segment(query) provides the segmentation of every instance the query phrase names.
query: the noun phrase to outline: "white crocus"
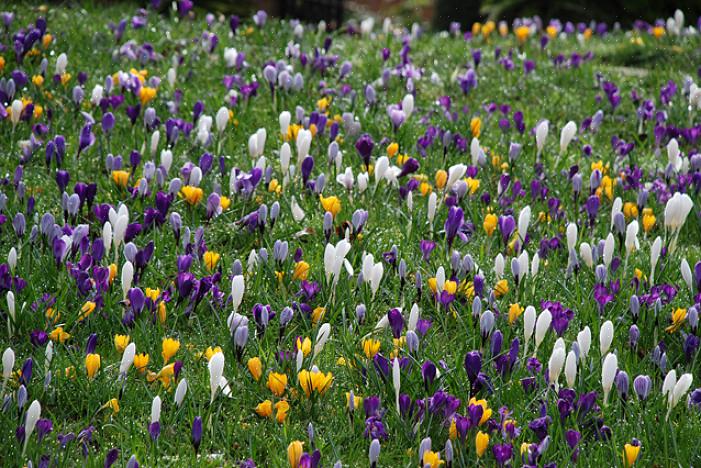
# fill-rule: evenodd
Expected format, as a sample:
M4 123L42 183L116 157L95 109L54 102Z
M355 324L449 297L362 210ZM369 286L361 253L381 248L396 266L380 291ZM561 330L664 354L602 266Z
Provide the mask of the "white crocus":
M615 240L613 234L610 232L607 237L604 244L603 256L603 260L604 264L608 269L612 261L615 248Z
M402 101L402 111L403 111L405 115L407 120L409 119L413 112L414 108L414 97L412 94L409 94L405 95Z
M524 314L524 355L526 355L528 347L530 340L533 335L535 327L536 321L536 312L535 308L531 305L526 307Z
M229 120L229 111L226 107L222 106L217 112L215 118L216 125L218 130L220 134L223 133L226 127Z
M496 275L497 279L501 279L503 277L505 265L505 261L503 256L500 252L495 258L494 263L494 271Z
M538 154L539 155L541 154L545 144L548 135L549 129L549 122L546 120L542 120L538 125L536 129L536 143Z
M155 396L152 401L151 412L150 420L151 424L160 423L160 419L162 406L162 401L160 396Z
M165 169L166 174L169 172L172 165L173 159L173 154L171 150L165 149L160 152L160 166Z
M518 232L519 236L523 241L526 238L531 219L531 209L529 205L527 205L520 211L518 219Z
M689 264L685 257L681 260L680 270L681 274L684 281L693 297L694 292L693 277L691 269Z
M548 381L549 385L555 385L556 392L559 389L558 380L564 364L566 356L565 355L565 349L561 347L555 347L552 352L551 356L548 363Z
M351 246L349 242L345 239L341 239L335 246L329 243L326 246L324 254L324 262L326 278L327 282L330 282L333 277L333 284L335 285L339 279L340 271L346 256L350 250Z
M455 183L459 180L466 174L467 166L463 164L458 164L450 167L448 171L448 179L446 185L446 189L451 189Z
M577 126L575 122L569 121L562 129L560 137L560 153L564 154L567 148L574 137L577 131Z
M133 364L136 352L136 346L133 342L128 344L123 353L120 364L119 371L120 376L125 376L132 365Z
M427 214L428 220L432 227L435 216L437 208L437 195L433 191L429 196L428 201L428 205Z
M617 356L613 353L611 353L606 356L602 368L602 386L604 394L604 399L603 403L606 407L608 403L608 397L614 382L615 377L618 369L618 363Z
M134 275L134 269L133 265L129 260L122 266L121 278L123 297L126 300L128 292L131 288Z
M669 391L668 402L668 410L667 414L666 419L668 419L671 412L674 408L679 402L682 398L689 390L692 384L693 380L693 376L689 373L684 373L675 384L673 388Z
M654 284L655 269L661 254L662 244L662 240L659 235L654 241L651 250L650 257L651 263L650 280L650 284Z
M637 220L633 220L628 225L626 230L625 245L627 255L640 248L639 247L639 242L637 237L639 230L639 225Z
M210 389L211 393L210 400L210 404L212 404L216 396L217 389L219 388L220 382L223 375L225 360L224 353L218 352L213 355L209 361L208 366L210 377Z
M282 111L279 116L279 122L280 132L284 139L287 137L289 127L291 120L291 113L288 111Z
M614 226L614 219L616 215L617 214L622 212L623 202L621 198L620 197L616 197L613 202L611 211L610 224L610 230L612 230Z
M475 136L471 141L470 147L471 157L471 166L477 166L479 162L479 158L482 151L479 140Z
M354 178L353 173L351 167L346 167L345 172L336 176L336 181L341 185L348 191L352 190L354 183Z
M331 334L331 328L329 323L324 323L319 329L315 342L314 350L313 355L313 360L321 352L326 344L330 338Z
M418 323L420 311L419 307L415 302L412 306L407 324L407 331L415 331L416 327Z
M175 403L178 408L181 407L187 392L188 386L187 381L184 377L179 383L176 389L174 399Z
M540 257L538 252L536 251L531 261L531 269L530 267L531 278L535 278L537 275L539 270L540 262Z
M290 203L291 211L294 221L298 223L302 221L305 217L305 213L302 209L297 202L295 197L293 196Z
M613 324L609 319L601 326L599 339L600 345L600 352L602 357L607 354L611 346L613 339L614 333L614 329Z
M594 264L593 258L593 254L591 246L587 242L583 242L580 246L579 253L580 257L589 268L593 268Z
M577 336L577 342L579 349L580 357L579 355L581 361L584 361L587 357L590 351L592 338L591 337L591 331L589 327L585 325L584 329L579 332Z
M282 144L279 154L280 163L281 169L284 175L287 175L290 167L291 157L291 149L289 144L286 142Z
M669 142L666 147L668 158L668 163L673 167L675 171L679 171L682 166L682 158L680 157L680 153L678 141L673 137Z
M34 400L29 407L27 411L26 416L24 427L25 428L24 443L23 448L22 457L26 451L27 445L29 440L35 429L37 423L40 418L41 414L41 405L38 400Z
M547 308L541 312L537 319L535 327L535 342L534 357L537 352L539 347L544 339L547 332L550 327L552 319L552 314Z
M564 369L566 381L569 388L573 388L575 383L577 371L577 358L575 352L571 350L567 355Z
M238 310L242 302L243 296L245 289L245 283L243 275L237 275L233 277L232 282L231 292L232 298L232 305L235 312Z
M393 378L393 384L395 392L395 402L398 415L400 412L399 400L399 396L401 385L399 359L395 358L393 361L393 368L392 372Z
M12 348L8 347L3 353L2 358L3 374L3 378L2 391L0 391L0 395L4 394L5 387L11 376L15 362L15 354Z

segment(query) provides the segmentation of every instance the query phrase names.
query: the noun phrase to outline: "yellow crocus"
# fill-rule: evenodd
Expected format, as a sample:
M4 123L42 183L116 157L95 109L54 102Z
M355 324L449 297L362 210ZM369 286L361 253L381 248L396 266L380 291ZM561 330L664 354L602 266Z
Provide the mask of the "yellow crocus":
M62 344L66 341L72 336L68 333L64 331L63 327L57 327L49 334L49 338L53 341L55 341Z
M484 399L477 400L474 396L468 401L468 406L475 405L482 406L483 410L482 416L478 424L481 425L487 422L493 413L491 408L489 408L486 400Z
M475 438L475 443L477 456L481 458L484 454L488 447L490 438L488 434L479 430Z
M101 408L106 409L108 408L112 410L112 414L115 415L119 413L120 409L119 400L116 398L112 398Z
M656 222L656 218L651 208L643 208L643 218L642 223L644 232L647 233L651 231L654 227Z
M111 175L113 180L117 186L123 189L127 187L128 182L130 175L129 171L121 170L112 170Z
M280 397L284 394L287 384L288 380L286 374L282 373L271 372L268 376L267 385L268 388L275 396Z
M167 364L170 359L177 353L180 347L180 343L178 340L171 338L164 338L162 342L162 355L164 364Z
M99 354L94 353L86 354L85 360L85 364L87 375L89 379L93 379L97 373L101 365L101 358Z
M157 91L155 88L145 86L140 88L139 93L139 99L143 107L145 105L156 97Z
M507 279L503 279L499 281L495 285L494 289L494 293L497 299L501 298L509 292L509 287Z
M672 314L671 321L672 319L672 324L665 329L667 333L673 333L680 329L686 319L687 315L687 309L681 308L677 308Z
M134 360L134 366L139 372L143 373L146 369L148 365L150 358L149 354L144 353L140 353L135 355Z
M212 251L206 251L203 256L203 259L206 267L209 272L213 271L219 261L221 256L219 253Z
M255 381L259 381L262 375L262 363L259 357L251 357L247 362L247 367L250 373Z
M319 395L323 395L333 382L333 376L331 372L325 374L318 370L309 371L305 369L300 372L298 377L299 383L305 394L309 399L313 393L317 393Z
M338 197L334 196L324 197L320 194L320 202L323 208L326 212L330 212L334 219L342 209L342 204Z
M307 262L303 261L298 261L295 265L292 278L295 280L307 280L310 266Z
M210 346L205 350L204 354L208 362L215 354L223 352L221 347L220 346L216 346L214 347Z
M625 466L629 467L633 466L637 459L642 446L638 445L633 445L628 443L624 445L623 457Z
M281 424L284 422L290 409L288 402L283 400L277 402L274 406L276 413L275 417L277 422Z
M483 223L483 227L488 236L492 236L497 226L498 220L497 215L490 213L485 216Z
M471 133L474 138L478 138L480 136L481 132L481 125L482 123L480 118L478 117L473 117L470 122L470 127Z
M447 182L448 175L446 171L442 169L440 169L436 172L435 177L435 186L439 189L443 189L445 186Z
M82 307L81 308L81 313L78 318L78 322L85 320L88 316L92 314L96 307L96 303L91 301L86 301Z
M181 188L181 196L185 199L187 203L193 206L199 203L202 199L204 194L202 188L187 185Z
M371 339L362 340L363 350L367 358L371 359L379 352L381 345L380 341Z
M326 310L324 307L318 306L312 312L311 319L312 317L312 323L315 325L320 322L323 318L325 314Z
M255 409L256 414L261 417L266 418L271 417L273 410L273 406L271 400L265 400L257 405Z
M302 339L303 338L299 337L296 342L296 346L298 350L301 350L304 356L308 356L311 351L312 345L310 338L306 337Z
M130 341L130 337L127 335L118 335L118 334L114 336L114 342L115 348L118 352L118 353L122 354L127 346L129 345Z
M434 452L429 450L424 452L422 462L423 467L429 466L431 468L437 468L444 464L444 460L441 460L439 452Z
M511 326L520 316L523 312L524 308L517 303L514 303L510 305L508 313L508 321Z
M516 37L518 42L521 44L525 43L525 42L528 38L530 34L530 29L529 27L524 25L525 26L520 26L514 29L514 34Z
M290 468L298 468L299 464L303 451L303 447L304 443L298 440L295 440L288 445L287 452L288 460Z

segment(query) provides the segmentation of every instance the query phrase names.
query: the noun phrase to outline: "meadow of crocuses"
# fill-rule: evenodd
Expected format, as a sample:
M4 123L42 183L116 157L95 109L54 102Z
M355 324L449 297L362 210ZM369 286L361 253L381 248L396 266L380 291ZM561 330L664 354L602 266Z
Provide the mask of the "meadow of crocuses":
M698 358L701 291L701 154L700 23L677 12L652 24L630 18L626 26L529 18L452 27L438 33L391 21L351 20L337 27L269 18L263 10L244 18L208 14L183 0L158 7L5 5L0 34L0 307L2 359L0 461L5 466L379 466L690 466L700 462L701 388Z

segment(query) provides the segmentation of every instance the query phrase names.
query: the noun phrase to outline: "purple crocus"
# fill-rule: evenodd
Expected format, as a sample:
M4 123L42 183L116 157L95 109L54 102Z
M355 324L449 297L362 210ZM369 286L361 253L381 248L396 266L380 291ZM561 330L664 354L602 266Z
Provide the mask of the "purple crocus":
M369 134L364 134L356 141L355 146L356 150L363 160L366 168L369 167L371 157L374 146L374 142L372 138Z

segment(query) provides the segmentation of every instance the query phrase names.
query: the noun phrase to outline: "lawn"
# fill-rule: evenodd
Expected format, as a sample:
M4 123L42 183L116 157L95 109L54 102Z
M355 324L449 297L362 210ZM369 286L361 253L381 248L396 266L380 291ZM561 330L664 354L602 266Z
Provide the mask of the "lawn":
M0 307L2 363L0 461L5 466L292 466L568 466L691 466L700 461L701 397L698 326L701 303L701 89L701 39L694 19L677 15L651 25L631 18L624 27L536 19L454 26L447 33L380 20L350 20L337 30L257 14L243 18L207 14L182 0L158 11L119 6L12 4L0 16Z

